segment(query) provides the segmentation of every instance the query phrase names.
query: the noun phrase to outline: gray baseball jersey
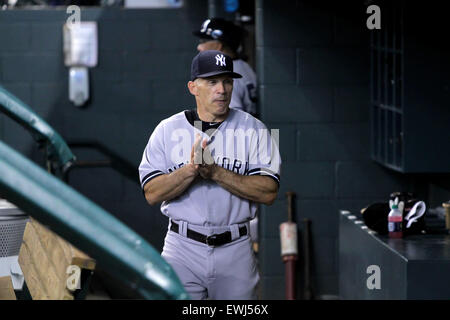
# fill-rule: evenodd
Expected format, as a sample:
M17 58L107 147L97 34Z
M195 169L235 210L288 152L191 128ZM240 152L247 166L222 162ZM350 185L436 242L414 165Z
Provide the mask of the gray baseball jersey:
M212 124L199 121L195 110L180 112L160 122L153 132L144 151L139 170L141 185L143 189L145 184L162 174L170 173L190 162L191 149L197 133L210 141L208 145L216 164L241 175L264 175L273 179L279 184L281 160L277 142L277 134L271 134L263 123L248 113L231 108L227 119L220 123ZM249 200L236 196L216 183L209 180L197 179L178 197L169 201L164 201L161 206L161 213L175 220L183 220L195 225L204 226L227 226L246 222L254 218L257 208L257 204ZM209 125L214 128L207 131Z
M244 61L240 59L235 59L233 62L234 71L242 75L242 78L234 79L232 98L230 104L230 108L233 108L245 111L255 115L256 111L256 95L257 89L256 76L254 72L250 66Z

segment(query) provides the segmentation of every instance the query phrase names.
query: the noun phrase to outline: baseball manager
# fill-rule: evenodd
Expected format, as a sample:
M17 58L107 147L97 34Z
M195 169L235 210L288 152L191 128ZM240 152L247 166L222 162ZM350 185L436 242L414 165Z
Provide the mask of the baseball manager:
M218 50L229 56L233 59L233 64L234 70L242 76L234 81L233 93L230 104L230 108L236 108L250 113L256 116L256 90L257 86L256 75L250 65L241 58L237 49L242 45L244 30L231 22L221 18L212 18L204 21L201 26L200 30L193 31L194 35L199 38L199 43L197 47L197 51L214 50Z
M272 204L278 194L281 161L277 143L264 124L248 113L229 107L233 89L233 79L242 76L233 71L233 60L221 51L206 50L194 57L191 67L191 78L188 84L189 92L195 97L196 108L178 113L160 122L151 135L145 150L139 168L140 180L147 202L152 205L162 202L160 211L171 219L165 240L162 255L175 271L192 299L256 299L256 289L259 279L255 257L251 247L248 222L255 217L257 203Z

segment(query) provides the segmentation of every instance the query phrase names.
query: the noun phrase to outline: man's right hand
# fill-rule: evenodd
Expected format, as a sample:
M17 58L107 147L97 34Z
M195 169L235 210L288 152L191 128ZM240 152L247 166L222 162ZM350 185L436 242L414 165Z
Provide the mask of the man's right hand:
M148 182L144 187L145 196L149 204L153 205L157 203L175 198L182 194L199 174L199 169L202 159L201 136L198 134L191 150L190 162L186 164L181 168L170 173L161 175ZM196 163L197 159L200 159L200 164Z

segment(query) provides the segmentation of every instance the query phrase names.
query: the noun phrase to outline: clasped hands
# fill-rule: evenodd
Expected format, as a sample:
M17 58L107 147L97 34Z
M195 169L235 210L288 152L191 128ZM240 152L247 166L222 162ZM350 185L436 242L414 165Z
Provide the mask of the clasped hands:
M216 165L209 149L207 146L207 139L202 139L200 134L197 134L194 144L191 150L191 156L190 163L193 164L195 170L199 173L202 178L207 179L211 179L216 169Z

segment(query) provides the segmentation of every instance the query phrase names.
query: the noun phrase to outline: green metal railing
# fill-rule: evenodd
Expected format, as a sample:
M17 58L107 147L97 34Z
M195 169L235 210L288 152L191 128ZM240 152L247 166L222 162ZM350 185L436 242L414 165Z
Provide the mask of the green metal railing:
M60 135L44 120L40 117L26 104L8 91L2 86L0 84L0 111L7 115L21 125L32 134L35 139L40 145L45 144L46 150L45 148L48 163L47 166L53 172L54 169L58 169L61 173L65 171L72 165L76 158Z
M137 292L143 299L188 299L189 297L174 271L150 244L119 220L57 178L0 141L0 196L5 198L84 252L94 258L97 262L108 274ZM32 133L38 142L46 144L47 165L59 169L63 175L74 162L75 157L66 143L57 132L24 103L0 86L0 110Z
M92 257L110 274L138 292L144 299L186 299L188 296L173 270L163 259L157 251L141 237L117 219L67 185L0 141L0 194L45 225L78 248Z

